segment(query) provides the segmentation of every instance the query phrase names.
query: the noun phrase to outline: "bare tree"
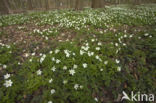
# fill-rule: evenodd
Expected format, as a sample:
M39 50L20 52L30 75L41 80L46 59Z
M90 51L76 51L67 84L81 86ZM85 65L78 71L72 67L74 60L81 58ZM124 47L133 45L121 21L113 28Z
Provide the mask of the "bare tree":
M75 6L75 0L70 0L70 8L74 8Z
M82 10L83 8L83 0L76 0L75 5L75 10Z
M104 8L106 4L106 1L104 0L100 0L100 8Z
M0 11L5 14L12 13L12 12L8 4L8 0L0 0L1 1L0 6L1 10Z
M91 7L94 8L100 8L101 6L100 1L102 0L92 0Z
M45 6L46 10L49 10L49 5L48 0L45 0Z
M13 7L13 9L17 10L18 8L16 5L15 1L13 0L10 1Z
M28 0L28 9L31 10L33 9L32 4L32 0Z
M60 0L55 0L55 9L59 9L60 7Z
M42 1L40 0L38 0L39 4L39 7L42 8Z
M71 8L71 6L72 0L68 0L66 1L67 3L67 8Z
M25 1L24 0L20 0L20 3L22 11L25 12L26 10L25 5Z

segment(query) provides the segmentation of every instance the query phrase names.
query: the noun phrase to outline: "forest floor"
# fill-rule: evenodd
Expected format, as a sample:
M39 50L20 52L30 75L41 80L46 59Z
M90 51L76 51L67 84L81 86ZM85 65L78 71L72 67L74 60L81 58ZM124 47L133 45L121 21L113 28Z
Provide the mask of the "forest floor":
M88 8L82 11L60 10L44 12L37 12L31 13L0 16L1 21L0 24L0 98L1 103L96 103L94 102L103 103L109 103L119 102L122 97L122 91L126 91L129 95L132 91L137 92L141 91L144 93L154 93L156 90L156 63L153 61L156 61L156 7L148 5L135 6L133 9L128 6L121 5L119 6L108 6L104 9L90 9Z

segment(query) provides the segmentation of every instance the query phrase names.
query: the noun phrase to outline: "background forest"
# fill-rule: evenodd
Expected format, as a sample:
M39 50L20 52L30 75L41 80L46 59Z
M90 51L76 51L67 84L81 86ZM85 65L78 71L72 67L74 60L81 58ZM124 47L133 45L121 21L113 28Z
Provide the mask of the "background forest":
M10 13L14 13L25 12L29 10L44 10L61 9L74 9L79 10L87 7L96 8L102 8L106 6L104 5L109 5L126 4L130 4L135 5L143 3L145 4L150 3L155 3L156 1L154 0L0 0L0 13L3 14Z

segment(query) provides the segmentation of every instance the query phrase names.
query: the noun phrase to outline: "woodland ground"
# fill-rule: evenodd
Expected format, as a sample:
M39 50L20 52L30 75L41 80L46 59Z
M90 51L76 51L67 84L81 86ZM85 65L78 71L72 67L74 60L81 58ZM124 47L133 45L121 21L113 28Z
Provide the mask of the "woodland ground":
M129 95L131 91L137 92L139 91L143 93L155 93L156 89L156 13L156 7L154 3L150 5L145 5L133 6L126 5L112 6L108 6L104 9L94 9L86 8L85 10L81 11L64 10L43 12L35 12L23 14L19 14L0 16L0 94L0 103L97 103L110 103L119 102L122 96L122 91L126 91ZM131 103L130 101L126 101L126 103Z

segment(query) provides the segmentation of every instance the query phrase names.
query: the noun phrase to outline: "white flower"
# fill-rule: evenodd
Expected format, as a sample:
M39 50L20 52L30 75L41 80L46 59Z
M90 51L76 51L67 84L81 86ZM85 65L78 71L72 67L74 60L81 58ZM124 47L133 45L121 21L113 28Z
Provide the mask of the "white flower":
M83 89L83 87L84 86L80 85L80 89Z
M68 53L67 52L66 57L70 57L70 54Z
M41 57L40 62L41 64L43 62L45 58Z
M58 64L61 62L58 58L56 61L57 65Z
M73 68L76 69L78 66L74 64Z
M94 40L96 39L91 39L92 42L96 41Z
M77 90L79 86L78 84L75 84L74 87L75 90Z
M93 56L94 54L94 52L92 52L88 51L88 56Z
M48 101L48 103L54 103L52 101Z
M55 51L55 55L56 54L61 50L56 49Z
M121 61L117 59L115 60L117 64L121 63L119 62Z
M117 67L117 71L121 72L119 71L121 71L121 67Z
M114 32L116 32L116 29L113 29Z
M11 87L13 83L11 80L6 80L4 84L5 87Z
M96 50L99 51L100 49L100 47L96 47Z
M64 79L63 84L65 84L69 81L65 80Z
M52 77L49 81L49 83L52 83L53 81Z
M103 44L100 42L97 44L100 46Z
M48 52L51 54L54 52L52 51Z
M8 49L9 47L10 49L10 45L6 45Z
M4 75L4 79L8 79L10 76L10 74L6 73L8 74Z
M98 55L94 58L99 59L100 57Z
M75 71L76 70L73 69L69 70L69 73L72 75L76 74L75 73Z
M67 66L65 66L64 65L63 70L67 70Z
M48 37L46 35L45 39L48 40Z
M118 46L118 43L115 43L115 46Z
M7 65L3 65L3 68L6 69L7 67Z
M144 36L148 36L150 34L146 33L145 32Z
M18 62L18 66L19 65L22 63Z
M97 55L95 58L100 61L102 61L100 57Z
M95 96L94 100L97 102L98 102L98 100Z
M101 35L103 32L104 31L100 31Z
M108 63L108 61L104 61L104 64L107 65Z
M138 37L138 39L141 39L141 37Z
M126 46L125 42L124 44L123 42L123 46Z
M91 54L88 50L88 56L91 56Z
M95 55L94 54L94 52L91 52L91 56Z
M37 53L32 53L32 57L33 56Z
M80 50L80 55L83 55L85 52L82 50Z
M88 46L90 44L87 43L84 45Z
M46 56L44 53L42 57L45 58Z
M56 69L56 67L54 65L51 70L54 72Z
M134 35L130 35L129 38L132 38L133 36Z
M119 51L120 50L116 50L116 55Z
M41 53L38 55L42 56L44 54Z
M32 59L31 59L28 61L32 62Z
M94 58L99 59L100 59L100 57L98 55Z
M103 71L103 69L100 69L100 71Z
M83 49L83 50L88 51L89 48L91 48L87 44L86 47L84 46L81 47L81 49ZM88 43L87 43L88 44Z
M52 57L52 61L55 61L55 57Z
M66 55L66 57L70 57L70 53L69 55L70 51L68 50L64 50L64 52Z
M41 75L42 73L41 69L40 71L39 69L37 72L37 75Z
M51 94L54 94L55 93L55 89L52 89L51 92Z
M124 37L125 38L128 36L125 34Z
M41 57L40 62L41 64L44 60L46 56L45 54Z
M23 56L28 57L29 55L29 53L25 53L25 55Z
M121 44L122 43L120 38L118 38L118 40Z
M87 68L87 64L85 62L83 65L84 68Z

